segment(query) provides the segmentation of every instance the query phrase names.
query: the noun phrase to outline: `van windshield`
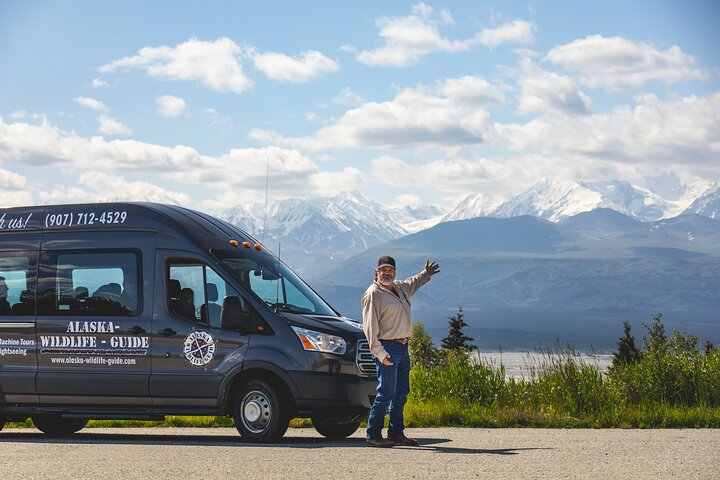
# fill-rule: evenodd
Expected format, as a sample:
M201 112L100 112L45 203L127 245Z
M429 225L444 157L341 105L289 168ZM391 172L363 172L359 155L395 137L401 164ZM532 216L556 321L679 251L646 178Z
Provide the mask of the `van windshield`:
M282 311L301 314L307 314L329 316L337 316L336 312L291 270L271 255L247 251L214 250L213 253L227 266L263 301L272 308Z

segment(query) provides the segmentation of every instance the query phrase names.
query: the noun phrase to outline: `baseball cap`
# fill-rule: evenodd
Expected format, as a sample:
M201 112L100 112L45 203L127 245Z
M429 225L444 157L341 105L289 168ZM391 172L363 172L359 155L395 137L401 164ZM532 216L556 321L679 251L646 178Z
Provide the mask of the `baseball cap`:
M381 256L378 262L378 268L389 266L396 268L396 264L395 259L389 256Z

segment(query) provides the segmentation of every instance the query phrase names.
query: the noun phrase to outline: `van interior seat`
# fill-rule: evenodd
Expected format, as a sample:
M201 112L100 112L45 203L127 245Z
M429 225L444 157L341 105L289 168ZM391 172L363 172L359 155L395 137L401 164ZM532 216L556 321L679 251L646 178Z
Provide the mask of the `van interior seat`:
M121 286L117 283L109 283L101 286L94 292L92 296L95 297L104 298L108 299L115 300L120 297L121 291Z
M219 297L216 284L212 283L207 283L207 312L204 303L201 307L201 317L202 321L211 325L218 326L220 323L221 313L222 307L216 303Z
M12 313L16 315L28 315L34 313L34 306L31 299L29 290L22 290L22 291L19 297L19 303L14 304L11 309Z
M171 312L180 315L180 307L179 307L181 291L181 285L178 279L169 279L168 284L168 291L169 307Z
M194 291L190 288L183 288L180 294L179 311L178 313L183 317L188 319L192 321L198 321L195 314Z

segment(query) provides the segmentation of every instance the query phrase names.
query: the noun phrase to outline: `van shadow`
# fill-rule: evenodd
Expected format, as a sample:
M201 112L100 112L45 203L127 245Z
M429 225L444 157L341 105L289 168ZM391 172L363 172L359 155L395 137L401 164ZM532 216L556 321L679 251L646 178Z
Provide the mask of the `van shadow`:
M367 448L364 438L351 438L340 440L333 440L320 437L314 438L286 436L276 443L261 444L244 441L239 435L186 435L146 434L84 433L62 436L55 436L34 432L8 432L0 434L0 443L71 444L125 445L166 446L170 445L187 446L254 448L283 448L306 449L337 448ZM523 451L532 450L551 450L547 448L522 448L482 449L451 446L452 440L444 438L418 438L420 446L415 447L397 446L388 450L411 450L438 453L469 454L516 455Z

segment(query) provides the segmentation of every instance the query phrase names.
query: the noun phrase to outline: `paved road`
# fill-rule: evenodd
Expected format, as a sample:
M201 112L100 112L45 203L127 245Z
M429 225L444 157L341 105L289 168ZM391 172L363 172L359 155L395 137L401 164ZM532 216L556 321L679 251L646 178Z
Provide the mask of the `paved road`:
M344 441L327 441L310 429L291 429L279 444L260 446L243 442L234 429L175 428L171 429L87 429L69 438L51 438L31 429L7 429L0 433L0 478L5 479L150 479L204 480L209 479L349 479L451 478L624 479L720 479L720 430L559 430L537 429L408 429L406 433L421 440L421 446L414 448L370 449L365 447L361 432Z

